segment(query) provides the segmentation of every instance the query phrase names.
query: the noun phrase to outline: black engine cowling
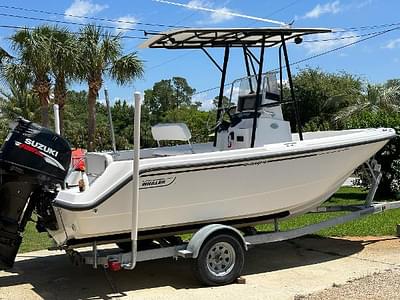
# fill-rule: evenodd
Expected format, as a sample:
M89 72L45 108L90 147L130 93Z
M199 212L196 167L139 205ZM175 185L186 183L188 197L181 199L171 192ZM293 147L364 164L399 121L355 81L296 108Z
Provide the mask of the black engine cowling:
M49 206L57 193L58 185L63 184L69 169L71 158L71 149L69 144L65 139L49 130L29 121L19 118L7 138L0 151L0 269L12 267L22 239L22 233L34 209L44 210L44 206Z

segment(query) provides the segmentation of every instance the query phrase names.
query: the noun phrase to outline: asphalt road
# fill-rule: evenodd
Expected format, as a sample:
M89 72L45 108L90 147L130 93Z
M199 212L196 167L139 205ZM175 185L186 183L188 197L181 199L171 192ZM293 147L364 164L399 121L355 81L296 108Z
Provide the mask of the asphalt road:
M60 252L38 251L19 255L18 260L12 270L0 272L0 299L109 299L115 297L141 299L258 299L290 299L324 290L333 286L340 286L351 280L387 270L395 270L400 268L400 240L392 237L350 238L343 239L308 237L288 241L259 246L250 250L246 255L244 275L247 283L218 287L201 287L192 274L190 260L181 259L177 261L169 259L140 263L134 271L109 272L100 268L95 270L88 266L80 267L73 266L67 257Z

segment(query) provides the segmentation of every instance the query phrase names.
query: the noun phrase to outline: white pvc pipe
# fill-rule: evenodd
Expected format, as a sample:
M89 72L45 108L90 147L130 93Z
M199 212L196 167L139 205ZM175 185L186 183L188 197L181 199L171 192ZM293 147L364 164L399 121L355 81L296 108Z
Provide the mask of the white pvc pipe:
M60 119L59 110L59 106L58 104L54 104L53 106L54 114L55 130L56 133L59 134L60 134Z
M140 153L140 134L141 112L141 96L140 92L135 92L134 95L135 102L134 129L134 146L133 169L133 195L131 211L132 213L131 225L132 229L131 233L132 247L132 254L131 261L129 265L124 268L129 269L134 269L136 264L137 250L138 228L139 188L139 175Z

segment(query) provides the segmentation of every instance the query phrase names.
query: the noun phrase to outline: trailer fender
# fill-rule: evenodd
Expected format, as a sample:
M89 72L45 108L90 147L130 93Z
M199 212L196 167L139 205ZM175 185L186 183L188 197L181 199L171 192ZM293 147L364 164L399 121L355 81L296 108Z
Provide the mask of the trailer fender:
M239 230L230 226L219 224L211 224L201 228L195 233L189 242L185 252L190 253L190 257L197 258L200 250L203 244L209 237L214 236L219 233L229 234L236 238L242 244L243 248L247 251L248 247L246 242Z

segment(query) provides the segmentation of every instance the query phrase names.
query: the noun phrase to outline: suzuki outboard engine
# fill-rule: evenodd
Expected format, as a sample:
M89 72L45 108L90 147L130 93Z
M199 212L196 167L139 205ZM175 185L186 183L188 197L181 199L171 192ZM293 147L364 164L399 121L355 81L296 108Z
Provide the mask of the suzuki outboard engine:
M36 211L39 225L56 230L57 224L54 212L51 203L57 194L58 188L63 185L69 169L71 158L71 149L69 143L60 136L45 128L26 120L19 118L7 138L0 151L0 269L12 267L22 240L22 233L34 210Z

